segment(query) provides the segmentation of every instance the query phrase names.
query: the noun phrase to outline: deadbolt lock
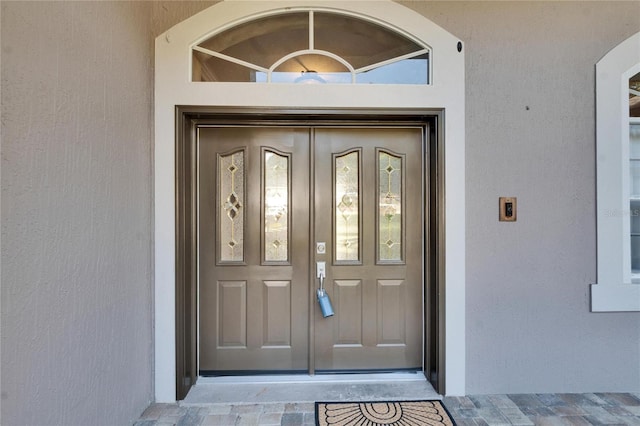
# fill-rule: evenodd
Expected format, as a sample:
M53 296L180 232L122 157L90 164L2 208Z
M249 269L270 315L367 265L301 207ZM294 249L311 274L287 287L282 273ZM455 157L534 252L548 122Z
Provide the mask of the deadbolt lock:
M324 242L317 242L316 245L316 254L325 254L326 252L326 243Z

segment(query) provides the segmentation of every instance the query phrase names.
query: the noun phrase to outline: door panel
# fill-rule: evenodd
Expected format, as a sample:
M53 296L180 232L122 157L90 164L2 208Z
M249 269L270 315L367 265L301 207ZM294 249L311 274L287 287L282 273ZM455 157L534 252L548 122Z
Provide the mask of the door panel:
M309 205L308 198L309 130L292 128L204 127L198 129L198 219L200 347L200 373L242 370L273 370L306 371L308 366L308 249ZM303 231L294 234L292 226Z
M319 128L314 131L315 167L315 241L328 241L326 254L316 254L316 261L327 261L326 289L333 303L335 316L323 319L318 311L315 315L315 369L320 370L377 370L422 368L422 270L423 248L422 130L418 128L334 128Z

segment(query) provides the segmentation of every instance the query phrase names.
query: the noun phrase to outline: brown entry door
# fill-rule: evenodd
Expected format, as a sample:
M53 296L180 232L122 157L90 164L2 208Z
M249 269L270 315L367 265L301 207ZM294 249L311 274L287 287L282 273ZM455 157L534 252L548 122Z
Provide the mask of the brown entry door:
M315 159L315 239L326 244L325 254L315 252L315 260L326 262L325 288L331 299L335 315L327 318L315 313L315 367L316 371L419 369L422 364L422 308L423 292L422 261L423 257L422 132L420 128L354 128L350 129L318 129L314 131Z
M309 130L302 128L211 127L198 129L198 203L199 337L199 367L201 374L261 371L308 371L309 231Z
M422 363L423 251L422 128L201 127L197 134L199 317L199 374L239 374L271 372L419 369ZM315 300L317 286L316 265L318 261L326 263L325 288L333 304L335 315L324 319ZM324 242L325 250L317 250L316 242Z

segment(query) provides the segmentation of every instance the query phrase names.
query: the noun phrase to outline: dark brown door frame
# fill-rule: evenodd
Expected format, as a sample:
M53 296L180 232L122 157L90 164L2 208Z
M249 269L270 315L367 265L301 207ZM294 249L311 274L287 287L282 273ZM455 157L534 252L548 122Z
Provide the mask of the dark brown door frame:
M400 109L350 109L346 110L231 108L192 106L177 106L175 111L176 127L175 144L176 156L176 290L176 400L184 399L197 377L197 293L196 186L196 129L199 124L218 124L269 125L300 124L317 126L343 124L374 125L422 125L428 142L425 163L425 179L429 184L425 189L425 241L424 278L425 282L424 337L424 360L425 376L440 394L445 394L445 321L444 226L445 222L444 189L444 111L439 109L428 110Z

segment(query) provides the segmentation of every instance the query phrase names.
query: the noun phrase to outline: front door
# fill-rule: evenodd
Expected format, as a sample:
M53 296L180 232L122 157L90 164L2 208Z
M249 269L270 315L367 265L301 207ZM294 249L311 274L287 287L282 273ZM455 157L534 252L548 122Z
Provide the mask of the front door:
M311 127L201 126L197 132L197 209L199 336L199 369L201 375L347 371L383 371L422 368L424 223L423 172L423 129L419 127ZM325 262L324 286L332 304L334 316L323 317L316 300L318 262Z

